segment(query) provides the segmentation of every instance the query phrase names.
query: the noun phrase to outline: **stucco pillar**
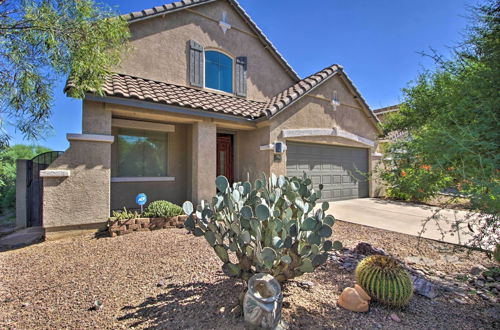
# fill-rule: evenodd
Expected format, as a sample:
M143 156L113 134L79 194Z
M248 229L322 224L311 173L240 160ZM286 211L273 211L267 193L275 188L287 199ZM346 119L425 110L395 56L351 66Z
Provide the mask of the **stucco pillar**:
M106 110L105 103L92 101L84 100L82 106L82 134L96 134L111 135L112 125L112 115L110 111Z
M210 200L215 194L216 162L216 124L209 122L201 122L193 124L192 132L192 180L191 199L195 204L203 200Z
M25 228L27 225L27 170L28 160L24 159L18 159L16 162L16 228Z
M111 144L114 140L113 136L92 134L68 134L67 138L70 143L70 148L53 162L47 169L40 172L40 176L44 178L43 203L43 227L47 229L55 227L72 226L103 223L108 219L110 211L110 186Z

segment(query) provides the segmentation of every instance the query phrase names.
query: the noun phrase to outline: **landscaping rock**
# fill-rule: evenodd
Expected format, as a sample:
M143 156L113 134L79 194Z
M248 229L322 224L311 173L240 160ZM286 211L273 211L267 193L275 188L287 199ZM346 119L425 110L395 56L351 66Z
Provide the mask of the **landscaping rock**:
M103 303L101 301L98 300L94 301L93 307L90 309L93 310L97 311L102 309L103 307Z
M337 302L338 305L348 310L356 312L367 312L369 309L369 300L371 299L361 287L356 284L354 289L349 287L344 289Z
M221 272L219 259L203 237L185 236L185 230L170 229L147 232L138 232L116 239L96 239L89 235L49 242L25 249L0 253L0 264L10 267L0 267L1 286L0 329L37 329L50 327L56 329L118 329L133 328L196 329L202 324L205 328L245 330L242 317L234 317L231 308L238 303L238 293L244 289L240 281L227 277ZM365 314L354 314L336 307L335 303L344 287L353 285L353 274L340 269L339 259L357 262L359 255L346 251L328 253L331 257L322 270L318 269L292 281L313 281L313 290L305 290L295 285L288 285L284 292L282 319L289 323L291 329L330 329L334 327L355 329L418 329L424 327L430 329L495 329L499 307L490 300L493 295L482 290L486 299L475 296L465 305L453 302L452 298L464 298L453 293L460 289L443 279L426 279L435 284L440 295L432 300L414 296L405 312L391 311L377 303ZM418 255L417 247L418 239L402 234L336 221L335 233L348 248L354 248L359 241L366 241L400 257ZM489 265L489 261L480 251L471 251L469 256L464 252L456 252L465 263L458 265L438 263L434 268L417 267L426 271L467 274L475 264ZM442 250L450 249L450 245L424 239L419 243L426 256L438 260ZM96 299L107 302L101 311L86 312ZM391 320L390 313L396 313L402 323ZM221 306L227 306L223 317L217 312ZM163 280L167 286L159 289L155 284ZM30 303L29 307L21 308L23 302Z
M393 313L390 316L391 320L396 321L394 322L400 323L401 321L401 320L397 314Z
M309 290L310 290L314 287L314 283L310 281L301 281L297 282L297 284L299 287Z
M438 293L437 286L432 283L424 278L419 276L412 276L414 287L414 292L430 299L433 299L438 296Z
M370 244L365 242L361 242L357 244L358 245L354 248L353 252L366 256L373 255L382 255L386 256L387 254L383 249L379 249L374 247Z
M456 303L463 304L463 305L468 303L463 299L455 298L454 300Z
M473 267L472 267L470 271L470 274L475 276L480 275L483 271L487 270L487 268L481 265L477 265Z
M433 260L429 258L421 256L409 256L405 258L404 261L409 264L415 264L429 266L435 266L436 264L437 263Z

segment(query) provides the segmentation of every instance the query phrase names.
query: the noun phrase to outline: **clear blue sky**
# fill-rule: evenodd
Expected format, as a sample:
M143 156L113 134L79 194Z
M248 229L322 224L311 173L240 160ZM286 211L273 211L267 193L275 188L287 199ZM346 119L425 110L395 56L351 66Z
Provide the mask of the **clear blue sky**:
M428 51L431 47L443 54L449 54L449 47L458 44L467 24L468 6L478 4L478 0L334 0L315 1L294 0L239 0L242 6L302 78L334 63L341 64L360 91L372 109L397 104L401 97L401 90L425 68L432 68L432 62L416 53L422 51ZM51 120L54 130L46 134L45 139L36 142L57 150L64 150L69 146L65 137L66 133L81 133L81 101L67 98L62 92L64 80L56 86L55 99ZM121 13L136 11L170 2L169 0L148 0L136 1L100 0L117 7ZM12 143L28 143L9 126L8 131L13 137Z

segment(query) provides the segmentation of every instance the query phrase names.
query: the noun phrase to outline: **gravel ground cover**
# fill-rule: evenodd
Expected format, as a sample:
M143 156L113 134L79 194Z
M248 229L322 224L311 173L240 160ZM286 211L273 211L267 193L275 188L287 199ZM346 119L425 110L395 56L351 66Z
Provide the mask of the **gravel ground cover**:
M240 283L225 276L220 270L220 262L203 238L196 238L181 229L167 229L150 232L138 232L114 238L97 238L85 236L44 243L17 250L0 252L0 329L46 329L75 328L114 329L130 327L176 329L245 329L242 319L232 312L242 287ZM405 310L391 310L373 303L369 312L364 314L353 313L336 306L336 301L344 287L353 285L353 273L332 262L328 262L314 273L305 275L289 283L284 289L283 319L291 329L321 328L360 329L389 328L406 329L482 329L499 328L499 304L487 302L471 293L460 299L452 292L445 292L433 300L416 295ZM469 255L448 244L418 239L410 236L338 221L334 227L334 236L350 248L362 241L370 243L401 259L421 254L434 261L431 269L444 274L452 281L455 274L466 273L475 265L491 266L490 261L480 253L474 252ZM95 300L102 302L102 310L93 308Z

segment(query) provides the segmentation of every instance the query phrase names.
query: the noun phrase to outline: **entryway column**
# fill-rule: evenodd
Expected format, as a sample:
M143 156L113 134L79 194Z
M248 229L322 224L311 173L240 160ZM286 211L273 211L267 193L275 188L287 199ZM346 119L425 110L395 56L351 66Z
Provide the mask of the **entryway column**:
M202 200L212 201L210 200L215 194L216 162L216 125L211 122L200 122L193 124L192 137L192 194L191 199L193 203L198 203Z

